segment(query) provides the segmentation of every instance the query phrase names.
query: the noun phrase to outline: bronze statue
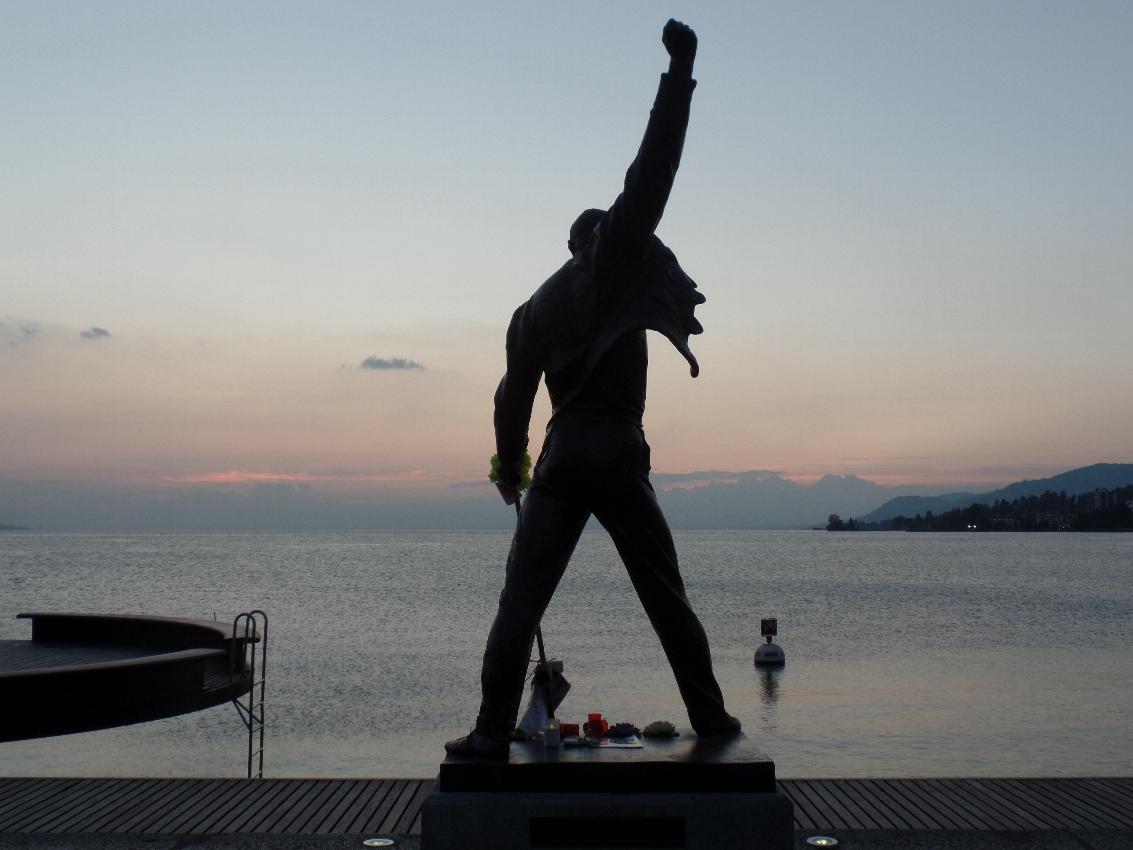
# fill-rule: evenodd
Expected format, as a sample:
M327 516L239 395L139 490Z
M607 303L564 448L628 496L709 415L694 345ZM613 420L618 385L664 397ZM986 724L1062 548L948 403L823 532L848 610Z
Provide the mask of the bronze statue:
M685 594L671 534L649 481L649 448L642 429L647 371L646 328L663 333L688 360L693 378L700 369L688 346L688 336L702 331L693 309L705 300L654 231L664 210L681 156L695 81L691 76L698 38L687 25L670 19L661 38L670 58L669 71L663 74L640 149L626 175L624 189L608 210L588 209L572 224L568 246L572 257L514 312L506 336L507 371L495 394L495 428L504 501L515 502L535 394L544 375L553 410L508 557L506 579L484 655L481 709L471 734L445 744L450 754L505 760L520 705L533 636L586 523L592 512L610 533L670 663L693 727L700 737L738 734L741 723L727 713L712 668L707 637Z

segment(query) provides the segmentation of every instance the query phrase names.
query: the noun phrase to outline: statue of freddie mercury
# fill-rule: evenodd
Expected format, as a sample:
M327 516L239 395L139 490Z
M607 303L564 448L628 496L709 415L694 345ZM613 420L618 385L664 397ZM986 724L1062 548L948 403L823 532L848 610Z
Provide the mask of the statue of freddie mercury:
M640 148L626 175L624 189L608 210L587 209L572 225L568 245L572 257L514 312L506 336L507 371L496 392L494 421L502 483L498 485L507 504L515 502L534 399L541 376L545 376L553 411L508 556L505 583L482 663L482 706L471 734L445 744L449 754L504 760L517 718L534 635L590 514L594 514L611 536L671 666L693 728L701 738L737 734L741 723L727 712L712 667L707 637L685 594L672 537L649 480L649 448L643 430L647 364L646 328L664 334L688 361L693 378L700 372L687 338L702 331L693 308L706 300L654 232L662 216L681 156L695 82L691 75L698 40L690 27L670 19L661 38L670 58L669 71L663 75Z

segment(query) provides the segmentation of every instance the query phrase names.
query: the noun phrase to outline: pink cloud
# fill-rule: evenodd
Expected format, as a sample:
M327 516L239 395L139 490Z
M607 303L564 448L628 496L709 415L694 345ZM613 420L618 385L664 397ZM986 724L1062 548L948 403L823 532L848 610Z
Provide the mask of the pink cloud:
M229 470L176 476L166 475L161 476L162 480L173 483L195 484L199 483L220 484L235 484L277 481L308 481L319 480L318 476L304 473L255 472L236 470Z
M180 484L241 484L267 482L314 482L318 481L337 482L406 481L416 481L425 480L426 476L424 470L409 470L390 473L372 474L322 475L300 472L257 472L241 470L229 470L181 475L162 475L161 480L169 483Z

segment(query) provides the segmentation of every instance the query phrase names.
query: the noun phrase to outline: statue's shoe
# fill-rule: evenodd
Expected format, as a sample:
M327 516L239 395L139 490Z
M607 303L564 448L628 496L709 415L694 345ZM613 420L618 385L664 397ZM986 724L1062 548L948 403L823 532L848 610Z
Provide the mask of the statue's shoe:
M453 756L491 761L507 761L509 752L509 740L505 737L495 737L482 735L473 728L468 735L450 741L445 744L446 751Z
M725 714L707 721L693 722L693 726L699 738L719 738L735 736L741 733L742 729L740 721L736 717Z

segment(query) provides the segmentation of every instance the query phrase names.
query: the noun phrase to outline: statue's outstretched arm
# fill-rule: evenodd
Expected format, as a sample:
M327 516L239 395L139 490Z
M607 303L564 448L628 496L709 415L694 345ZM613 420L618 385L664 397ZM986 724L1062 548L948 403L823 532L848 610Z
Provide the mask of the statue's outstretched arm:
M640 148L626 175L624 189L599 225L595 251L610 258L618 256L640 256L644 251L663 214L680 161L689 118L692 92L696 84L692 72L697 46L697 36L687 25L671 19L664 28L662 41L670 56L669 71L663 75ZM596 260L599 264L605 258L598 256Z

